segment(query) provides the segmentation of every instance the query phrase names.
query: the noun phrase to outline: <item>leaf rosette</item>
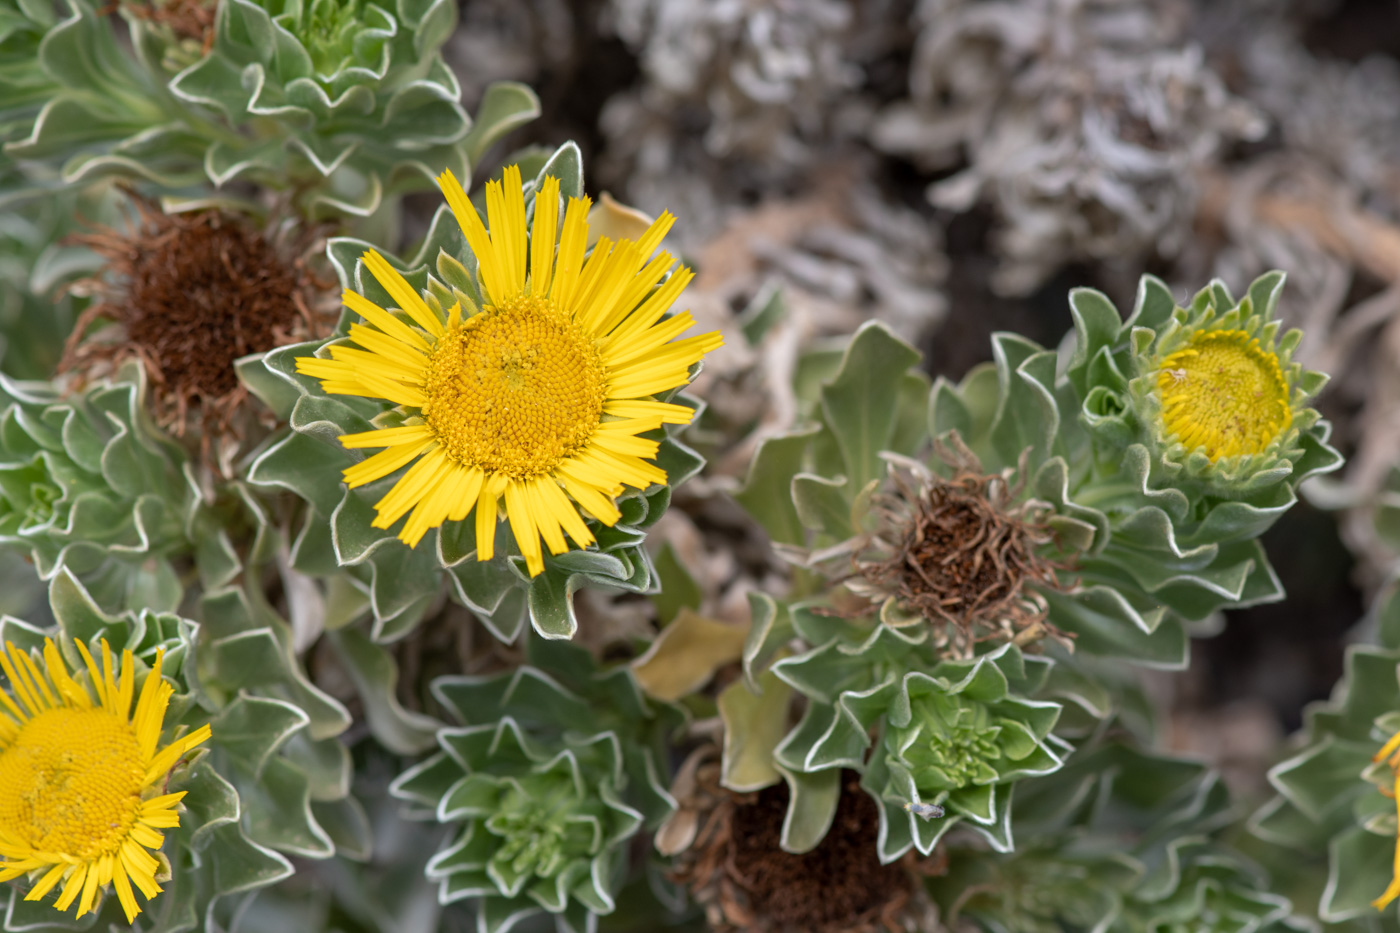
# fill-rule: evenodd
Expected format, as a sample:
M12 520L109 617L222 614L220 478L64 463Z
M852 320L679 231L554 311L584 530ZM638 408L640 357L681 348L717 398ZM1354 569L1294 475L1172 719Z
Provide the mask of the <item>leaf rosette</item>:
M105 606L174 610L184 592L173 561L188 557L196 562L206 587L224 586L238 571L241 560L216 510L207 502L188 456L153 425L145 405L145 377L139 366L127 365L115 382L99 383L64 398L48 383L15 381L0 376L5 408L0 417L0 544L28 555L42 580L52 579L64 567L81 577ZM261 506L236 483L226 492L252 520L257 541L265 537ZM250 554L265 549L265 543L255 543Z
M216 112L233 132L210 133L203 169L217 186L241 177L279 188L300 185L311 187L308 205L359 217L375 213L383 198L426 187L445 165L463 178L491 141L538 114L538 103L529 88L512 82L497 84L488 93L475 126L460 104L461 87L439 52L457 23L456 5L446 0L402 0L389 4L356 0L231 0L219 4L211 52L170 80L170 93L186 104Z
M239 590L222 590L203 597L203 624L169 613L140 610L108 615L66 570L55 575L48 592L56 627L45 631L9 617L0 622L0 638L32 653L50 636L73 667L82 668L73 640L80 640L99 656L103 639L118 653L129 649L140 663L151 666L158 649L164 652L164 675L174 684L166 728L213 726L208 750L175 767L169 787L186 791L179 826L168 830L162 854L170 876L159 895L144 906L132 928L149 933L236 929L240 912L253 893L294 873L289 857L325 859L337 854L363 858L369 850L367 821L349 796L350 758L336 737L349 723L349 715L340 704L310 684L291 650L290 627L268 610L255 609ZM89 929L92 921L57 913L50 902L25 900L18 889L11 896L4 929ZM114 897L101 907L100 923L117 922L122 913Z
M1063 369L1056 353L1014 334L993 335L994 362L973 368L958 385L939 377L932 386L914 368L919 354L878 325L867 325L842 349L817 351L804 360L796 375L798 397L808 399L816 425L765 441L756 455L739 500L786 551L812 568L855 553L870 529L887 459L924 457L931 441L970 451L985 474L1002 477L1019 495L1005 504L1013 509L1034 504L1052 541L1039 551L1059 564L1055 585L1027 578L1023 588L1044 603L1048 625L1073 637L1076 651L1168 668L1186 664L1188 624L1220 610L1281 599L1282 587L1256 538L1295 502L1298 482L1340 466L1340 457L1326 442L1329 425L1299 408L1267 464L1258 457L1236 458L1229 467L1234 487L1223 493L1224 467L1193 479L1187 470L1166 471L1141 437L1129 430L1130 339L1147 348L1159 329L1172 332L1162 362L1190 343L1185 321L1204 327L1209 307L1192 317L1178 310L1162 283L1145 276L1134 312L1125 323L1102 295L1078 289L1070 300L1076 323L1076 349ZM1237 307L1233 316L1208 319L1230 325L1225 332L1254 333L1270 341L1276 328L1257 314L1247 326ZM1274 307L1279 278L1256 281L1248 307ZM1303 374L1290 362L1279 371L1298 383L1290 400L1317 390L1321 379ZM1121 403L1109 404L1111 386L1121 384ZM948 473L934 457L927 470ZM1260 468L1248 478L1239 472L1250 464ZM1223 301L1218 283L1206 292ZM1117 429L1103 420L1112 413Z
M644 825L654 829L675 806L661 782L659 738L675 719L645 700L625 667L599 673L581 648L531 639L530 663L493 677L442 677L433 682L433 693L463 726L438 730L439 752L400 776L391 791L402 799L430 808L434 820L462 828L427 865L427 876L438 883L441 903L475 899L480 933L503 931L529 915L547 912L555 917L559 930L578 933L595 928L596 916L611 913L630 868L627 843Z
M1400 729L1400 587L1393 580L1382 592L1374 608L1380 644L1350 646L1345 656L1344 673L1329 700L1313 704L1305 710L1303 730L1295 739L1299 750L1269 770L1269 780L1278 794L1253 815L1250 828L1263 839L1289 848L1289 862L1307 859L1318 863L1326 853L1328 881L1317 907L1318 916L1327 923L1394 926L1396 917L1393 899L1400 828L1394 799L1397 776L1391 739Z
M1009 643L970 660L941 660L928 632L839 622L799 607L792 612L796 633L816 648L774 663L771 673L809 699L801 720L773 751L774 761L797 782L785 846L798 850L820 839L801 840L791 831L800 825L824 827L830 813L803 811L836 801L819 791L846 767L862 772L862 784L880 806L879 855L888 864L913 848L927 856L949 828L964 822L1002 852L1011 848L1011 790L1021 778L1055 772L1070 747L1051 734L1062 710L1058 702L1028 698L1040 689L1053 662L1025 654ZM930 820L917 816L907 804L943 805L948 815Z
M1198 762L1147 752L1112 740L1079 750L1058 773L1022 783L1015 826L1018 842L1015 853L972 853L950 841L948 874L929 880L929 891L948 913L949 922L964 921L980 931L1046 933L1062 931L1119 930L1129 933L1204 931L1215 933L1292 930L1290 901L1270 891L1263 871L1219 842L1219 833L1230 820L1229 796L1218 775Z

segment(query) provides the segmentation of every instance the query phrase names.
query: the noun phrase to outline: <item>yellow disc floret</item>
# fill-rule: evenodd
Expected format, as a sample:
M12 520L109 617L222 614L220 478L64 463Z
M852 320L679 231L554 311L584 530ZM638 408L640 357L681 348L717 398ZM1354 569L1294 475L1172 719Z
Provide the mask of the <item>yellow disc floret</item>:
M586 445L601 422L605 397L605 368L592 338L554 308L549 300L524 295L502 308L490 308L447 330L430 355L421 414L450 459L461 465L518 478L547 474Z
M119 849L140 811L142 779L145 769L132 723L103 709L81 710L62 708L45 711L29 721L10 747L0 754L0 825L13 828L34 850L64 852L84 861Z
M1243 330L1218 330L1196 333L1185 348L1172 353L1160 362L1157 378L1164 429L1189 449L1202 449L1211 460L1261 453L1292 423L1288 388L1277 355Z
M208 724L157 749L172 688L161 676L163 653L159 653L137 696L133 653L123 652L119 677L105 640L100 669L81 641L75 643L87 667L88 684L73 679L52 640L45 641L43 670L24 652L7 643L0 662L9 683L9 692L0 692L0 882L28 875L35 879L24 899L37 901L61 884L55 907L63 911L78 900L78 917L97 909L99 892L113 886L129 923L140 913L132 886L149 900L162 890L156 878L162 863L148 851L164 844L161 829L179 826L178 805L185 793L161 794L166 775L186 752L210 738Z

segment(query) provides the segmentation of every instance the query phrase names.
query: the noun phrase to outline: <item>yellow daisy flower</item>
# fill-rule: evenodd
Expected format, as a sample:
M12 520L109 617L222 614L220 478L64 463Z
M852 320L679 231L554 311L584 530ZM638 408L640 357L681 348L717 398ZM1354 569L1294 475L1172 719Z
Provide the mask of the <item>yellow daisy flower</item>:
M1202 448L1212 461L1243 455L1259 454L1290 427L1292 420L1289 385L1277 354L1243 329L1200 331L1181 349L1164 358L1157 375L1165 430L1189 448Z
M1396 775L1394 787L1390 794L1395 798L1397 806L1397 816L1400 817L1400 732L1396 732L1373 758L1374 763L1385 759ZM1378 910L1383 910L1400 895L1400 838L1398 838L1393 865L1393 878L1386 890L1371 904Z
M63 886L54 906L64 911L78 899L77 917L97 909L99 891L113 886L129 923L140 913L132 885L149 901L162 890L156 879L163 863L147 850L158 850L164 841L161 829L179 826L178 804L185 792L162 794L167 774L185 753L211 736L208 724L158 750L166 707L174 689L161 678L163 652L159 652L132 710L135 681L133 652L123 651L118 680L105 639L101 670L81 641L75 643L85 662L90 681L86 687L71 676L53 641L45 640L43 672L27 653L7 642L0 662L10 687L0 697L0 881L38 876L24 899L39 900L62 881Z
M649 397L688 383L690 366L723 343L717 332L675 340L696 322L688 312L662 318L694 275L683 266L667 277L674 258L656 250L675 218L664 212L637 241L599 239L587 259L589 198L570 198L558 232L559 179L547 177L540 188L529 238L520 170L513 165L485 188L489 231L454 175L445 171L438 181L478 263L484 308L454 306L444 321L378 252L365 252L363 264L397 302L405 321L349 289L343 300L367 322L351 325L349 339L359 347L331 346L330 359L298 358L298 372L321 379L325 392L385 399L400 406L409 417L400 425L340 437L346 448L386 448L343 472L349 487L359 487L413 464L377 504L374 527L387 528L409 515L398 537L410 546L447 520L463 521L474 508L478 560L491 560L500 501L531 576L544 570L541 538L553 555L568 550L565 534L580 548L595 541L579 510L610 526L621 518L613 499L627 486L644 489L667 478L653 462L660 443L640 436L665 424L688 424L692 410Z

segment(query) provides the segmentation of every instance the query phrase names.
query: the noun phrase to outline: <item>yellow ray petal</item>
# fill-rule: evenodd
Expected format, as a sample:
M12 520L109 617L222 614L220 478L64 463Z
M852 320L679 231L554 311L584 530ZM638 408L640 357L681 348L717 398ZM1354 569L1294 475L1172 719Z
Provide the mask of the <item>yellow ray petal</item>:
M490 561L494 555L494 542L498 511L498 499L506 482L497 473L485 478L476 503L476 532L477 556L479 561Z
M378 429L339 436L338 440L348 449L356 449L378 447L388 447L416 443L434 437L431 431L425 424L412 424Z
M388 528L420 501L446 460L445 454L441 447L436 447L428 452L412 466L389 492L375 506L378 514L371 524L378 528Z
M595 329L595 333L606 334L612 330L630 314L637 307L644 297L666 274L674 260L669 254L663 251L626 281L624 287L611 301L611 306L601 317Z
M526 560L528 571L532 577L543 571L543 560L539 534L522 483L518 481L507 482L504 492L507 517L518 548Z
M564 491L553 478L544 478L537 485L537 494L542 506L562 527L580 548L586 547L594 543L596 539L578 512L577 508L568 498Z
M605 405L604 410L607 414L623 418L658 417L663 423L681 425L690 423L694 415L694 410L683 405L647 400L610 400Z
M572 497L597 520L610 527L616 524L621 515L614 502L591 484L567 475L563 477L565 488Z
M389 293L400 309L407 314L416 324L435 337L442 336L443 324L420 295L398 270L388 263L379 252L371 249L363 253L362 260L373 276Z
M554 486L552 478L546 477L542 480L538 478L523 484L523 490L535 524L551 553L557 555L569 549L560 523L542 489L544 485Z
M342 300L346 307L359 314L370 324L390 337L408 346L427 352L431 350L431 345L425 336L412 328L369 299L347 288L342 294Z
M664 283L609 334L602 344L605 356L611 348L625 348L634 337L642 333L663 317L695 276L692 270L684 266L677 269Z
M438 179L445 197L478 264L478 276L490 302L497 303L504 301L507 296L505 270L501 267L494 254L490 238L476 209L451 171L447 169Z
M558 307L567 312L573 307L573 301L583 266L588 234L587 216L591 201L586 198L570 198L566 209L556 265L556 269L550 297Z
M464 520L475 505L481 489L485 474L477 467L460 468L457 472L458 482L457 487L453 490L454 502L452 509L448 516L450 520L457 521Z
M558 220L559 179L547 175L536 195L534 209L534 223L531 237L530 282L531 294L537 297L548 295L552 277L556 231Z

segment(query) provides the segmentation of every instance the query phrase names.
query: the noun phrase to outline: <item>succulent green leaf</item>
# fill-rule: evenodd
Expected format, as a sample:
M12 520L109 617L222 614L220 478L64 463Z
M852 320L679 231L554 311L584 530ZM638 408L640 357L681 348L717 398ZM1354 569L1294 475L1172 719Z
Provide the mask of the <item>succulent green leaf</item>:
M897 401L907 370L919 360L919 353L878 322L866 322L851 340L837 373L821 390L822 410L844 458L848 480L853 490L859 490L884 473L878 454L888 448L896 425Z
M815 848L825 836L834 818L841 791L840 770L829 770L811 773L793 772L780 768L783 777L788 783L790 800L780 837L780 846L785 851L794 854L802 854Z
M380 744L397 754L406 755L420 754L435 744L435 731L441 724L432 717L403 707L396 694L398 671L392 656L356 629L349 628L328 633L328 641L336 650L352 679L362 702L367 726Z
M527 86L518 82L503 81L490 84L483 95L472 127L463 140L462 145L471 164L478 164L490 146L511 131L538 117L541 111L537 95ZM581 191L579 183L576 188Z
M721 783L731 790L742 793L756 791L776 783L782 776L772 757L787 728L788 712L792 689L769 671L760 678L761 693L752 692L743 680L735 680L718 697L719 714L724 725L724 739L721 763Z

